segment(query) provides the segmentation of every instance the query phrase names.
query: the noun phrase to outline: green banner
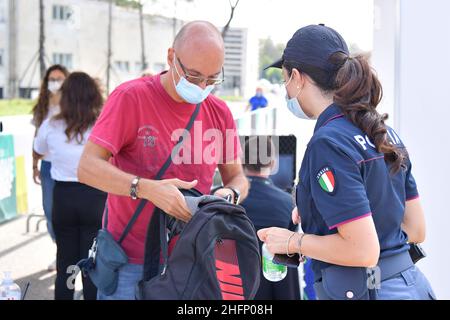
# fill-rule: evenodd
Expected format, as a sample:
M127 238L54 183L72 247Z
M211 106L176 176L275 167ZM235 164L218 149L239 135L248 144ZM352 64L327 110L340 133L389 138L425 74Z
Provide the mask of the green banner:
M0 135L0 222L13 218L17 215L16 185L16 167L14 151L13 135Z

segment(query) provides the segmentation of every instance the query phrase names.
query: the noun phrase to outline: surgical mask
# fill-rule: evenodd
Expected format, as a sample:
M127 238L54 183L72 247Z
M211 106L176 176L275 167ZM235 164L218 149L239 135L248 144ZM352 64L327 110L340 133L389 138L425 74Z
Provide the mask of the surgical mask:
M179 96L184 100L189 103L193 104L197 104L203 102L208 96L214 88L214 85L210 85L203 89L196 85L190 82L184 77L181 76L178 71L175 62L175 54L173 59L174 68L177 74L180 78L180 79L177 85L175 82L174 76L172 72L173 81L174 85Z
M314 118L307 115L306 114L298 101L297 97L300 92L300 89L298 92L293 98L289 98L289 96L287 92L287 86L291 80L292 79L292 75L291 73L291 77L285 85L286 89L286 95L285 100L286 98L287 107L292 114L297 117L301 119L310 120L314 120Z
M52 93L54 94L58 92L61 88L63 81L49 81L48 84L48 90Z

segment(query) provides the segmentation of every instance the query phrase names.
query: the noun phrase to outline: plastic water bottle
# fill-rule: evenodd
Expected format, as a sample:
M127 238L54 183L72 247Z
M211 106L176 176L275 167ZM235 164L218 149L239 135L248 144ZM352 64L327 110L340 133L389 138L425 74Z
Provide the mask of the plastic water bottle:
M19 286L15 283L11 277L11 272L4 272L4 278L0 286L0 300L21 300L21 290Z
M287 273L287 266L277 264L272 261L273 257L273 256L267 249L265 244L263 244L262 247L262 264L263 274L266 279L273 282L281 281L282 280L286 277Z

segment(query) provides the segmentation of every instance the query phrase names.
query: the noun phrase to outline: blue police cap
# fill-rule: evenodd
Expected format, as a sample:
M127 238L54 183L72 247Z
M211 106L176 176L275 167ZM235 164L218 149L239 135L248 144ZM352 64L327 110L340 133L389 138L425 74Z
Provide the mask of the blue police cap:
M330 59L333 54L340 52L348 56L349 52L346 42L338 32L333 29L322 24L317 25L311 25L298 29L288 42L281 58L264 69L273 67L278 68L282 68L283 64L287 62L300 66L306 73L311 75L312 70L318 70L330 76L334 76L335 72L340 66Z

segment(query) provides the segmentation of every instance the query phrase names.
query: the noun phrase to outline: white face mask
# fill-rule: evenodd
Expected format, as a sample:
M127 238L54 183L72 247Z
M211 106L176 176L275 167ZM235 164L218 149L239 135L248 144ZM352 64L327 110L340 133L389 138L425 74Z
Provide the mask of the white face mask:
M173 82L177 92L180 97L187 102L193 104L197 104L203 102L208 96L214 88L214 85L206 86L204 90L200 87L190 82L184 77L180 75L177 69L175 61L175 56L174 54L173 65L174 63L174 68L176 72L180 79L178 83L179 84L175 83L175 79L172 72Z
M55 94L56 93L60 90L63 83L63 81L59 80L57 81L49 81L48 84L48 89L51 93Z
M309 117L304 111L299 102L297 98L300 92L300 89L298 92L293 98L289 98L289 96L287 92L287 87L290 82L292 78L293 73L291 73L291 77L285 85L286 91L286 100L287 106L290 112L297 117L303 119L310 120L314 120L314 118L313 117Z

